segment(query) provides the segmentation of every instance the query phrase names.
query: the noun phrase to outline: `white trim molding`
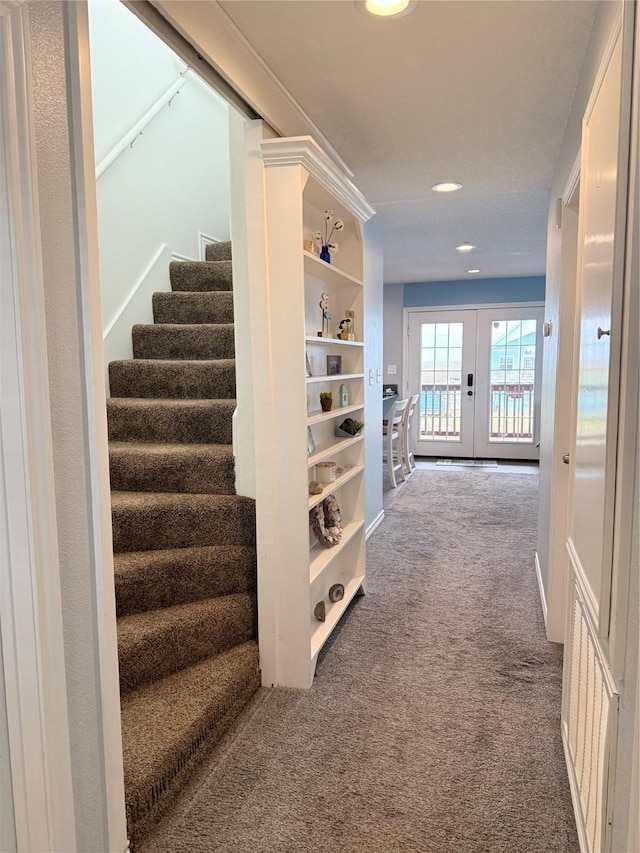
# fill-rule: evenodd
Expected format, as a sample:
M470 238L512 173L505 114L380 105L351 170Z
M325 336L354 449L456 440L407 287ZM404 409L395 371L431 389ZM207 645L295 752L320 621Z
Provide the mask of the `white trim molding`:
M336 198L341 202L348 211L362 222L368 221L375 214L375 210L348 177L322 150L311 136L268 139L261 143L262 158L266 167L300 165Z
M0 539L3 544L0 556L0 615L16 837L19 851L76 851L75 827L56 516L45 319L30 81L28 5L3 2L0 8L0 64L2 149L1 174L1 295L2 351L0 381Z
M179 253L175 252L171 252L170 259L171 261L186 262L191 262L197 259L195 259L186 255ZM155 257L157 260L157 253Z
M207 245L224 241L206 234L202 232L198 232L199 260L204 261L206 260L206 249Z
M538 553L536 550L535 555L535 570L540 596L542 610L546 629L547 626L548 618L548 613L547 602L545 593L544 584L542 579L541 568Z
M370 536L371 536L384 520L385 516L384 510L379 513L379 514L367 527L365 533L365 539L368 540Z
M575 584L585 604L585 607L594 626L599 625L599 612L598 603L588 582L586 576L576 549L571 537L566 540L566 546L569 557ZM599 632L594 628L595 633L600 636Z
M97 663L98 746L97 751L101 761L100 782L102 802L94 804L105 823L105 845L112 849L128 850L124 793L124 781L113 554L107 425L105 400L104 359L102 336L96 189L94 170L94 148L90 75L86 60L89 50L88 12L86 3L63 4L66 29L66 55L71 136L69 141L73 173L76 255L78 272L79 316L84 358L80 370L87 441L85 446L89 519L88 541L95 611L93 630L94 652Z

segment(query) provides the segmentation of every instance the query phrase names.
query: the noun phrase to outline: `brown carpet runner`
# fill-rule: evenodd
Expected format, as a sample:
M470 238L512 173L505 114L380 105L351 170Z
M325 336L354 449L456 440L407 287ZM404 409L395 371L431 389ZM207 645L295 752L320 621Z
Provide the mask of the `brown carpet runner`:
M113 533L127 817L130 839L138 842L172 801L189 772L224 734L260 684L256 635L256 602L255 509L252 499L236 496L231 421L235 405L235 377L231 247L229 242L208 246L206 262L173 262L170 267L172 292L153 294L154 324L133 326L133 360L112 362L109 367L111 398L107 401L112 498Z

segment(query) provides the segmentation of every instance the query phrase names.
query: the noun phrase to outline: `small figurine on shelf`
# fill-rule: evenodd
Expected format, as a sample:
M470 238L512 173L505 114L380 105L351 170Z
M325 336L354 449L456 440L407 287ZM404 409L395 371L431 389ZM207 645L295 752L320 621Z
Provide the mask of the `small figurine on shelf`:
M319 337L329 337L329 322L332 318L332 314L328 310L328 304L329 294L325 292L321 293L321 298L319 305L321 309L322 325L322 331L317 333Z
M346 318L340 322L339 327L339 331L337 337L342 340L348 340L353 339L351 329L352 319Z
M355 341L355 326L354 322L355 318L355 310L345 310L345 319L349 321L349 325L347 330L348 334L347 339L351 341Z

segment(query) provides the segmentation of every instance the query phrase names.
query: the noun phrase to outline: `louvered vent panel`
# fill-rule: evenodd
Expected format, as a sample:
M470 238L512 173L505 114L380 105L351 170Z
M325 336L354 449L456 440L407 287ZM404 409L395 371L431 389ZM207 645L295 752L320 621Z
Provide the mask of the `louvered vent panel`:
M565 697L563 721L563 732L574 790L574 799L578 798L577 815L581 837L588 853L602 853L605 837L606 799L609 759L609 747L612 741L612 731L617 722L617 696L599 645L596 641L578 591L574 585L572 629L568 654L569 672L565 681Z

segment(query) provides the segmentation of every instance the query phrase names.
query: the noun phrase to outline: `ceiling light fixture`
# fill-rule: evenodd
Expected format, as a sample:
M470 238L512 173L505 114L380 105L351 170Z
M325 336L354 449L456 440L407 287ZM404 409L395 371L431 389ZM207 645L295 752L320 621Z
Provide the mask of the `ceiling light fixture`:
M386 17L397 15L409 11L410 0L366 0L366 7L367 11L374 15ZM415 5L412 2L411 6Z
M454 192L459 190L462 188L462 184L454 182L442 182L436 184L432 186L432 190L436 192L445 193Z
M462 253L466 253L471 251L478 247L474 245L469 243L463 243L463 244L456 246L455 249L458 252Z
M481 272L481 270L479 269L470 269L466 271L470 274L477 274Z

